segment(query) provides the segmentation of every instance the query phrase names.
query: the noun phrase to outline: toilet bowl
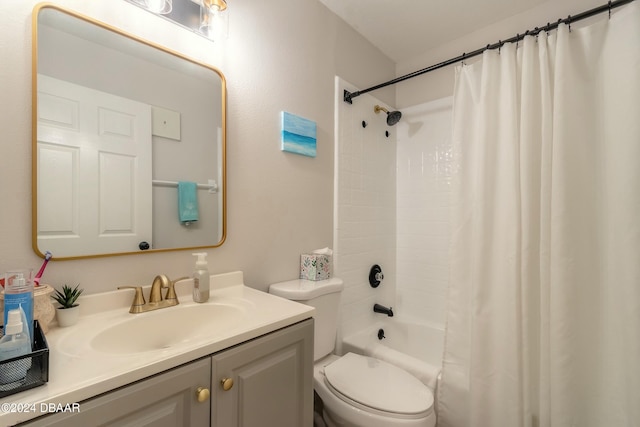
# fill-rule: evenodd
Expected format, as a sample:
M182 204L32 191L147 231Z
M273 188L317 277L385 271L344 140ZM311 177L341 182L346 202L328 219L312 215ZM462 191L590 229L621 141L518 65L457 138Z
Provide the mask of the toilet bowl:
M328 427L435 427L436 417L433 407L433 395L430 389L407 372L391 364L370 357L349 353L344 356L329 355L314 365L314 389L324 403L323 417Z
M314 389L322 401L323 407L323 418L328 427L434 427L436 423L433 393L427 386L406 371L394 365L374 358L353 353L348 353L343 356L334 355L339 298L343 285L342 279L334 278L320 281L296 280L274 284L269 287L269 293L312 306L316 309L314 316L315 323L314 334Z

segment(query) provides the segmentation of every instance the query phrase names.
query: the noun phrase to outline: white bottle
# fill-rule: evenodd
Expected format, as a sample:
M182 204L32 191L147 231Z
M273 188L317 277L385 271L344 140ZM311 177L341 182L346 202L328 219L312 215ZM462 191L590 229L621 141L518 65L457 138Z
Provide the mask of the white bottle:
M26 355L31 352L31 343L27 332L22 321L23 316L22 309L13 309L8 312L8 321L5 327L5 334L0 341L0 361ZM24 381L28 371L31 366L32 361L30 357L7 363L0 366L0 390L8 390L20 386Z
M208 264L205 258L208 254L206 253L194 253L191 255L198 256L195 266L194 276L193 299L195 302L204 303L209 300L210 292L210 276L207 268Z

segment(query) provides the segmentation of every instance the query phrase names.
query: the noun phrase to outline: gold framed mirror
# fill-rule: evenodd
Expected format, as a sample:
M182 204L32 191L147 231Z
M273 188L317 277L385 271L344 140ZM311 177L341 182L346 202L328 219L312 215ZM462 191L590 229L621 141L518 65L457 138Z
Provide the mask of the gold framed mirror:
M60 6L43 3L33 9L32 156L32 238L34 251L41 257L49 250L57 260L215 247L220 246L226 237L226 80L218 69Z

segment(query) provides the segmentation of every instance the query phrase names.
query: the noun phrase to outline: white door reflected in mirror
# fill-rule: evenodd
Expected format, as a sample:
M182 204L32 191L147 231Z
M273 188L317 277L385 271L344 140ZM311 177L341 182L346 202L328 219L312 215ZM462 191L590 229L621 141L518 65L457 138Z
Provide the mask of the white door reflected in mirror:
M61 257L73 256L80 253L131 252L143 241L152 242L151 133L151 109L148 105L42 75L38 79L38 95L39 103L37 155L38 159L38 245Z

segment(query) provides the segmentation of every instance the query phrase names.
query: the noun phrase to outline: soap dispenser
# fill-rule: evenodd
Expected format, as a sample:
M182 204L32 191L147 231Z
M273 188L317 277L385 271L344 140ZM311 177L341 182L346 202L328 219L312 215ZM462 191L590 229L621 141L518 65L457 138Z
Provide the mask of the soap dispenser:
M203 303L209 301L210 291L210 276L207 268L208 264L206 260L207 253L194 253L192 254L198 258L195 264L194 278L193 297L194 302Z
M26 355L31 352L31 345L28 333L26 327L23 322L23 313L21 308L13 309L8 312L8 320L4 330L5 335L0 340L0 361L11 359ZM21 385L24 381L32 363L31 357L27 357L3 364L0 368L0 390L7 390L15 388Z

